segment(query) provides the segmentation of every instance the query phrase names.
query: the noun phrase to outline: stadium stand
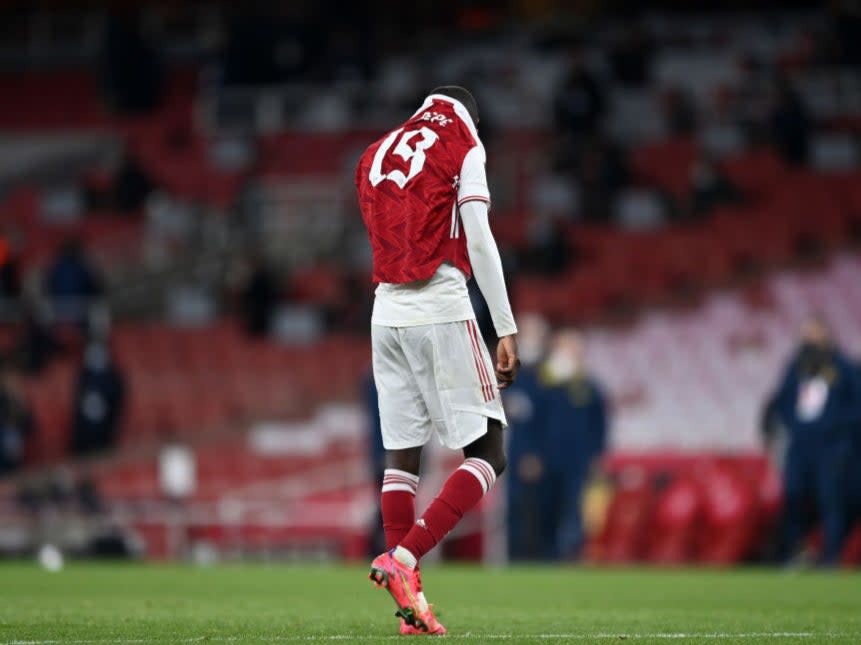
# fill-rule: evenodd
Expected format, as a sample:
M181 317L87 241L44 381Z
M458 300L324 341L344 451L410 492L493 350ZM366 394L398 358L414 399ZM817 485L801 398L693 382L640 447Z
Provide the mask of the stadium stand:
M80 237L110 284L108 298L117 316L110 339L118 361L128 374L130 401L117 453L90 464L104 497L120 504L158 556L175 552L163 510L136 513L134 504L160 499L156 453L167 437L195 446L198 484L185 540L209 540L227 547L324 536L346 555L359 555L372 486L365 475L362 425L351 415L343 442L320 438L311 454L272 457L255 454L248 429L261 421L308 422L333 402L356 404L358 378L367 368L370 352L365 337L330 329L301 344L249 339L239 330L223 297L200 325L179 327L160 318L178 274L221 293L232 261L256 243L291 277L284 289L292 304L330 313L361 297L343 276L367 274L367 255L352 198L351 178L356 152L418 96L417 55L383 64L373 87L380 104L360 100L354 82L314 83L304 78L255 93L210 82L207 68L180 56L170 67L162 102L149 116L116 116L105 107L96 73L82 67L0 72L0 95L17 97L0 105L0 132L89 136L97 158L81 157L62 174L1 177L0 231L15 238L17 258L32 286L64 239ZM654 469L616 493L603 534L592 546L596 559L729 562L749 558L778 511L772 470L749 455L759 452L758 416L801 320L812 308L825 313L848 352L861 356L861 258L847 250L861 238L861 179L854 142L861 85L843 61L824 63L804 54L808 24L827 33L827 25L789 13L773 26L760 16L739 16L728 22L658 16L644 22L653 39L653 79L639 87L616 80L609 60L610 38L602 35L583 52L609 94L603 127L624 145L630 177L622 192L676 205L635 231L624 216L600 223L563 199L564 228L575 259L557 276L517 270L512 289L517 310L542 312L555 326L585 324L592 365L614 398L612 449L622 457L651 452L735 455L738 459L690 467L698 458ZM570 52L540 47L543 34L525 29L438 57L433 69L453 74L472 66L486 122L496 235L516 264L528 251L537 208L530 191L547 163L566 145L548 119ZM102 139L134 156L168 200L203 219L153 253L153 240L161 234L152 202L129 215L79 206L63 221L46 220L46 197L57 185L104 186L111 180L102 155ZM793 75L815 121L809 165L787 162L748 114L768 98L762 73L746 63L752 54ZM72 340L69 352L27 383L40 431L28 447L28 461L36 467L60 463L65 455L79 346ZM740 192L738 203L717 205L701 218L672 217L690 201L694 168L704 155L714 156L718 168ZM670 91L689 95L701 125L693 132L674 133L665 105ZM259 183L262 224L236 223L232 219ZM225 163L218 150L233 141L254 160ZM313 475L329 465L344 476L330 490ZM658 494L650 485L659 470L674 472L675 480ZM647 523L660 537L642 540ZM576 170L565 176L582 191ZM263 523L278 507L280 520ZM720 47L693 47L721 39ZM735 519L762 515L754 524ZM321 459L337 450L339 462ZM243 510L230 517L232 501Z

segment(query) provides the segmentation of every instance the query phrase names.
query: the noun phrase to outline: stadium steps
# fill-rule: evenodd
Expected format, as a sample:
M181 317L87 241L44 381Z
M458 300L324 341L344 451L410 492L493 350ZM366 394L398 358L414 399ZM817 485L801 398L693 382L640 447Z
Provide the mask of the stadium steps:
M289 419L307 416L323 403L335 400L354 400L358 394L357 380L370 368L370 353L365 339L348 336L332 336L309 346L290 346L249 338L231 320L202 328L176 328L161 324L126 323L116 326L112 342L116 361L127 374L128 404L121 434L123 450L133 450L171 434L188 438L203 437L213 428L243 426L256 419ZM28 391L40 422L39 440L32 447L32 456L39 462L49 462L61 456L67 444L72 407L76 357L71 356L53 366L43 375L29 382Z

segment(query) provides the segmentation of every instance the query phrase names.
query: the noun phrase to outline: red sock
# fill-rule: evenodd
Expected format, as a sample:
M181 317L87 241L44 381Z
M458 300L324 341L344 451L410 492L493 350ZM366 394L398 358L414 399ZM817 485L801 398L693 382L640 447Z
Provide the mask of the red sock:
M449 533L465 514L477 504L494 483L496 478L495 472L487 461L476 458L469 458L449 476L441 491L399 545L414 555L417 560L427 553Z
M396 469L385 469L381 496L381 509L387 549L391 549L398 545L411 529L415 521L415 498L419 477L408 472Z

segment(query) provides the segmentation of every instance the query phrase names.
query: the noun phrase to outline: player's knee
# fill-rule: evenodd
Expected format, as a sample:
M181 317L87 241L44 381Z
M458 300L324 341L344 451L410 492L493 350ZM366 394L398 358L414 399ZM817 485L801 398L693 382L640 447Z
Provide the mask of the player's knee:
M507 459L504 451L500 450L485 453L477 456L487 462L494 471L497 477L501 476L507 466Z
M501 452L491 460L489 462L494 470L497 477L501 476L505 470L507 466L507 458L503 451Z
M506 468L508 465L508 460L506 457L504 452L501 452L490 464L498 477L504 473Z
M386 467L403 471L418 475L420 470L421 456L421 447L413 448L397 450L390 450L386 452Z
M501 475L504 471L507 465L501 423L494 419L489 419L487 433L471 444L464 448L464 456L467 458L478 458L483 460L489 464L493 469L497 476Z

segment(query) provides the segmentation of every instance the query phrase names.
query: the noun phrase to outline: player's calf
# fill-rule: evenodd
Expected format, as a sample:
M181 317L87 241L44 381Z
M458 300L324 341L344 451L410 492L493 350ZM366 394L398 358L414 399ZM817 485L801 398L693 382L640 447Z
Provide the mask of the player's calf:
M464 449L465 460L457 470L450 475L439 494L393 552L394 558L406 566L414 569L419 560L448 534L467 512L473 508L491 488L506 465L501 424L489 419L487 433Z

